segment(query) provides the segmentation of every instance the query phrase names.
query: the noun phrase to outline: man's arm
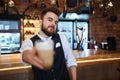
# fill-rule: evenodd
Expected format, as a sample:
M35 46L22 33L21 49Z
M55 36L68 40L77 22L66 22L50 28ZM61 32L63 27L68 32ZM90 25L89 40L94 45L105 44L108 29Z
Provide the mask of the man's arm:
M66 38L66 37L61 35L60 38L61 36L61 40L64 52L65 58L67 61L67 66L69 70L69 75L70 73L71 80L76 80L77 70L76 71L77 67L77 64L76 59L73 55L72 53L72 49L71 49L67 39Z
M71 80L77 80L77 71L76 66L72 66L69 68L69 72Z
M44 68L42 66L42 62L40 58L38 58L36 50L33 46L32 41L30 39L26 39L22 44L20 50L21 54L22 52L21 56L21 60L26 63L30 64L37 67L41 69Z
M43 68L42 64L43 66L42 62L43 63L38 57L36 54L37 53L33 50L25 50L22 55L22 57L23 61L37 67L41 69L43 69Z

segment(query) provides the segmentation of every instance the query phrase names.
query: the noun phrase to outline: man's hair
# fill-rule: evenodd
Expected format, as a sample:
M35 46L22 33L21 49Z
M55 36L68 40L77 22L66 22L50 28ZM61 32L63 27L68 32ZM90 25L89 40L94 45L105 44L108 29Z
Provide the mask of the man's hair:
M45 8L41 13L41 19L43 19L43 18L46 14L48 12L52 12L58 16L62 13L58 10L59 9L52 7L48 7L50 8Z

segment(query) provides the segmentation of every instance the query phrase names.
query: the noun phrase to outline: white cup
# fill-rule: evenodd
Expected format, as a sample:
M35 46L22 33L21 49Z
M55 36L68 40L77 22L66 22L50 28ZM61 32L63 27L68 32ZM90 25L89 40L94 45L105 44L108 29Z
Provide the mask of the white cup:
M54 42L51 40L47 40L45 41L37 41L35 44L36 49L38 53L38 57L43 60L43 64L44 70L48 70L48 69L52 68L54 59Z

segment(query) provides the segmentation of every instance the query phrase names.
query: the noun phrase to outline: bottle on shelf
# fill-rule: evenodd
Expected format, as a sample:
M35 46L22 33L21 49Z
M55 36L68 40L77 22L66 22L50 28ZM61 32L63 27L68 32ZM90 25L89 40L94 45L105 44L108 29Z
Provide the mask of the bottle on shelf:
M34 27L36 26L32 23L31 22L31 27L35 28Z

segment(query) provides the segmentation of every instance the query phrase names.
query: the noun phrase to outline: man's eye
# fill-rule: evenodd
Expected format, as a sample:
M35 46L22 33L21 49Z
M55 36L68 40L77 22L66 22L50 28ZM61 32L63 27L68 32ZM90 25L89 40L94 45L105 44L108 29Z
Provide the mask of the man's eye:
M59 22L55 22L56 26L58 23Z
M48 19L48 21L52 21L52 19Z
M52 21L54 19L50 18L46 18L49 20L47 21Z

